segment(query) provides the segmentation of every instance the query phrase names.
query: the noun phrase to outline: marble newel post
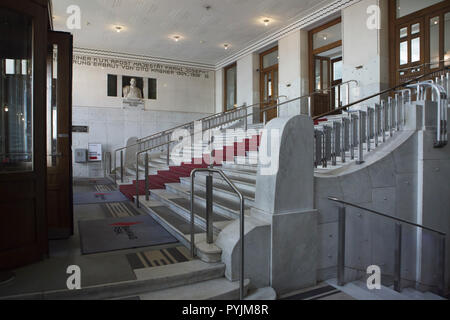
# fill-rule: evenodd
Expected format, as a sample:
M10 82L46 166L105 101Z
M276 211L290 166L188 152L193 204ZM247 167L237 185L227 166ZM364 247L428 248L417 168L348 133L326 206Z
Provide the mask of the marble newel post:
M260 164L258 170L255 199L255 206L252 210L251 215L265 221L271 226L270 239L270 266L269 276L270 286L274 288L279 295L316 284L316 278L318 247L317 227L318 221L318 214L313 205L314 179L313 156L314 129L312 120L306 116L297 115L292 117L274 119L267 125L262 137L262 143L260 149Z

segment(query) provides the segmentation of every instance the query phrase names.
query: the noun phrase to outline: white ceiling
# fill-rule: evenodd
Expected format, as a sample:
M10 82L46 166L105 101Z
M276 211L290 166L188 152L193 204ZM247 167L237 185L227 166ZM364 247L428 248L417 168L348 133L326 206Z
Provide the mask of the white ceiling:
M54 30L68 31L74 34L74 47L95 49L188 61L214 65L255 41L293 22L306 11L333 1L331 0L318 1L314 0L53 0ZM77 4L81 10L81 30L67 30L66 21L69 15L66 11L69 5ZM125 27L121 33L117 33L114 29L115 24ZM183 38L178 43L171 39L172 35L179 35ZM266 27L262 21L266 16L273 21ZM226 42L231 46L227 51L222 47ZM211 10L205 10L207 5L211 6Z

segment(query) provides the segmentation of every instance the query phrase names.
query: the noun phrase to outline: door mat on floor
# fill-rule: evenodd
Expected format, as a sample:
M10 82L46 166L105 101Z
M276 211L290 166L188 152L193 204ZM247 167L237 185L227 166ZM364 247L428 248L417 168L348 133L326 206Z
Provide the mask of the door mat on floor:
M146 215L121 218L115 218L99 220L85 220L79 221L79 230L80 234L81 250L83 254L88 254L144 247L174 243L179 241L169 233L151 217Z
M133 253L127 254L127 258L130 265L133 269L139 269L159 266L173 264L190 261L191 259L189 250L182 246L173 247L157 250L152 250Z
M111 180L106 178L93 178L91 179L74 179L73 184L76 185L111 185L115 183Z
M73 201L74 205L88 204L105 203L130 201L119 191L109 191L105 192L96 192L74 193L73 196Z

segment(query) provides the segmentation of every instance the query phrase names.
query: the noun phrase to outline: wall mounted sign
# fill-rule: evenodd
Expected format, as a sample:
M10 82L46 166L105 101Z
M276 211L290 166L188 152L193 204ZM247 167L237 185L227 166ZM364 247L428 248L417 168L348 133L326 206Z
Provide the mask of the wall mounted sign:
M137 61L121 59L98 57L89 55L77 54L73 54L73 64L101 68L107 68L128 71L132 71L149 72L169 75L196 78L209 79L209 71L193 68L181 66L176 66L157 63L152 63Z
M83 133L88 133L89 129L88 131L88 126L78 126L74 125L76 126L72 126L72 132Z

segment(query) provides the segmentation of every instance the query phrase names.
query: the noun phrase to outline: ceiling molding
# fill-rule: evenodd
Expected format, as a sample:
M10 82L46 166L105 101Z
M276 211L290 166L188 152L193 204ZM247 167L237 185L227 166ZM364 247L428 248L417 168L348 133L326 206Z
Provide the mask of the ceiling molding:
M74 47L74 53L100 56L110 58L120 58L124 59L181 66L201 69L211 71L217 71L230 64L249 54L260 51L261 49L270 45L291 33L315 24L331 15L338 13L343 9L351 5L361 1L362 0L336 0L330 4L326 4L322 6L318 5L310 9L293 19L294 22L274 32L248 44L242 49L215 64L197 62L173 59L126 53L122 53L104 50Z
M84 48L74 47L73 52L75 54L93 55L106 58L117 59L124 59L129 60L146 62L153 63L158 63L168 65L173 65L200 69L208 71L213 71L216 69L214 65L210 64L200 63L195 62L172 59L156 57L135 54L125 53L121 53L110 51Z
M336 0L335 2L326 5L318 9L314 8L310 10L315 12L304 15L291 24L276 31L271 34L260 39L248 45L243 49L228 57L222 60L216 64L216 71L232 63L249 54L257 51L277 41L290 33L304 28L315 23L320 20L345 8L353 4L362 1L360 0Z

